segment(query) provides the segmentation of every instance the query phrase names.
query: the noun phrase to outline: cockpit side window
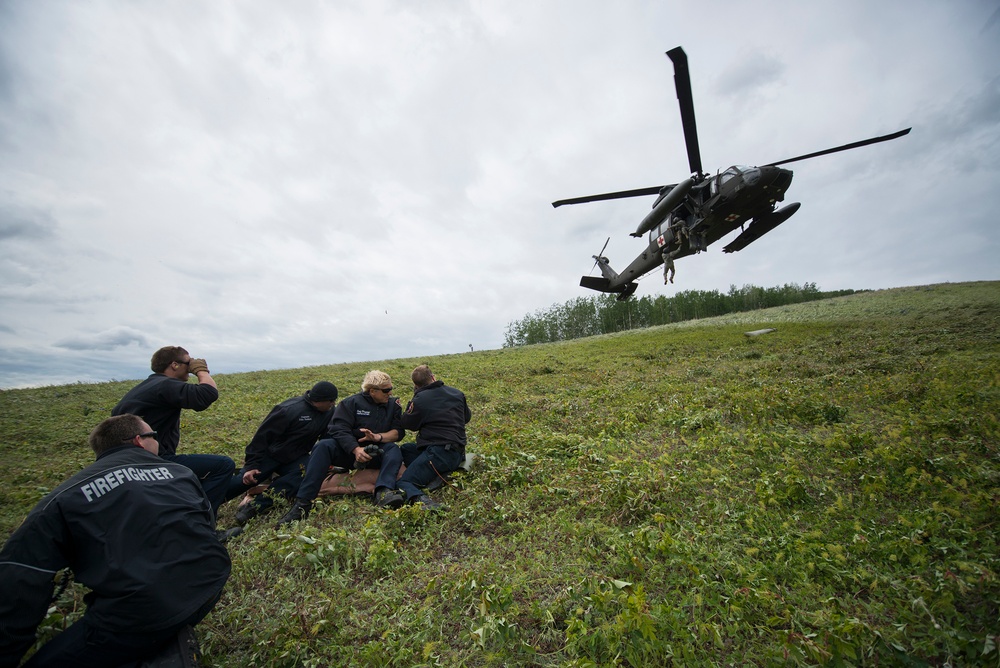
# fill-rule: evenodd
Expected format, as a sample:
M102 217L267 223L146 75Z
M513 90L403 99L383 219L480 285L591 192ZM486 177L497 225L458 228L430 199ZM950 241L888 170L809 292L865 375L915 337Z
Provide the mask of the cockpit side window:
M740 175L742 169L738 166L731 166L714 178L711 182L711 193L713 196L717 194L723 184Z

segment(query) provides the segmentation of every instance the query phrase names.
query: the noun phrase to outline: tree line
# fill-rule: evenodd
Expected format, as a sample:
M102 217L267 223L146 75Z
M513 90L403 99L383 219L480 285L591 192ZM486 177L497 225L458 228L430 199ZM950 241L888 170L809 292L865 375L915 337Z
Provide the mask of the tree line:
M854 290L821 292L814 282L802 285L790 284L768 288L748 285L738 288L732 284L727 294L716 291L686 290L669 297L662 295L654 297L646 296L634 300L618 301L614 294L580 297L535 312L507 325L503 347L510 347L565 340L677 322L853 294Z

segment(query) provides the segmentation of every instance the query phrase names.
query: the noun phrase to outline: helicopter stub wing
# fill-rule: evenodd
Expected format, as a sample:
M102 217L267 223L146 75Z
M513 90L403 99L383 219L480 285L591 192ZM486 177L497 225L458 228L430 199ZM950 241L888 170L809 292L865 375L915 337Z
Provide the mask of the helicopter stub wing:
M741 250L751 243L774 229L793 215L801 205L797 201L766 215L756 217L752 223L737 237L723 248L723 252L730 253Z

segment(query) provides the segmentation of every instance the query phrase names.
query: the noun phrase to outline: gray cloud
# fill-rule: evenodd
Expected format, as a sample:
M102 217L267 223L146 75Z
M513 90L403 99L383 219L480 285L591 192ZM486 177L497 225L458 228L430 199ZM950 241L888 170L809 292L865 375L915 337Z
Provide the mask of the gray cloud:
M754 97L757 90L780 82L786 67L777 57L760 52L754 52L743 56L718 75L715 84L715 89L720 95L730 97L749 96Z
M52 344L58 348L76 351L92 351L96 350L107 351L134 344L141 346L150 346L148 337L138 330L125 326L119 326L104 331L62 339Z
M44 240L53 236L56 224L51 214L45 211L28 209L14 205L0 205L0 241L7 242L15 240L27 240L31 241Z
M796 217L741 253L726 256L717 249L679 262L676 284L664 287L657 272L641 282L638 296L752 283L816 282L822 289L863 288L995 277L996 147L1000 42L981 32L993 8L892 0L874 5L858 0L766 5L726 4L709 23L700 8L651 3L559 0L512 8L502 2L273 5L265 2L85 3L16 0L0 5L0 230L0 351L19 362L0 366L0 387L147 375L149 355L161 345L183 345L221 372L439 354L500 347L507 322L587 292L577 285L606 238L612 264L621 268L646 244L627 236L652 203L646 198L551 209L553 199L680 181L688 171L669 61L663 52L680 43L689 55L705 169L765 162L912 126L905 140L798 164L788 199L804 203ZM772 14L780 11L784 30L776 41Z

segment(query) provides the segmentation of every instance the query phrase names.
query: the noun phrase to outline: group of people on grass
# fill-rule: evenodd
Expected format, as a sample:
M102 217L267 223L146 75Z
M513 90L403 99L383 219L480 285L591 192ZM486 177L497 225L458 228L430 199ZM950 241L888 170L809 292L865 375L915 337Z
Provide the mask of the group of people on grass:
M470 413L464 393L439 381L425 364L413 369L414 394L404 410L388 374L374 369L366 374L360 391L337 404L338 390L330 381L317 381L309 391L275 405L246 447L244 464L238 472L230 456L206 454L178 454L181 409L206 410L220 395L204 359L194 358L182 347L170 346L153 353L150 376L129 391L88 437L97 460L44 497L0 550L0 579L7 594L0 598L0 668L14 668L35 642L35 633L52 603L56 575L67 568L88 589L85 615L34 653L24 666L137 666L151 659L162 665L194 647L192 627L215 607L232 566L224 542L240 532L249 520L270 511L278 494L292 501L278 525L305 519L332 468L379 468L372 500L377 506L394 510L409 502L434 511L444 507L427 494L428 485L464 464ZM225 501L239 497L267 482L269 491L245 500L235 513L237 526L222 532L215 527L218 510ZM418 432L415 441L400 444L408 430Z

